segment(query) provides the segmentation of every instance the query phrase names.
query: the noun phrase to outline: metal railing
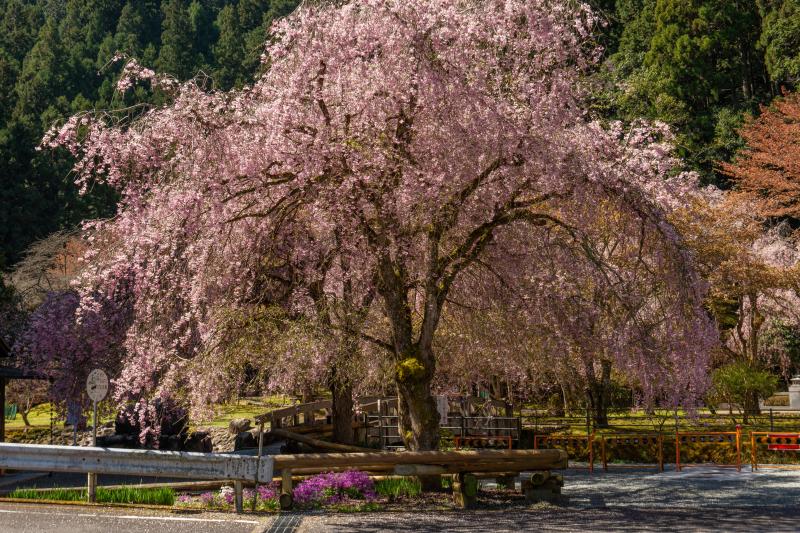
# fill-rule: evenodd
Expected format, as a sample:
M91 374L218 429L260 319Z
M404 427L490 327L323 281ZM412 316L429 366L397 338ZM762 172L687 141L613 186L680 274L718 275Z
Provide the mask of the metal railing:
M517 417L472 416L450 415L447 423L440 426L440 430L449 433L454 441L458 438L461 442L470 437L507 437L513 442L519 442L521 425L521 419ZM399 432L398 415L391 415L377 414L375 415L367 415L365 419L367 426L367 439L378 439L382 448L388 448L402 446L402 439Z
M30 470L34 471L123 475L137 475L157 477L171 477L204 480L234 481L237 511L242 512L242 482L272 482L274 463L272 457L258 457L223 454L106 448L0 443L0 469Z

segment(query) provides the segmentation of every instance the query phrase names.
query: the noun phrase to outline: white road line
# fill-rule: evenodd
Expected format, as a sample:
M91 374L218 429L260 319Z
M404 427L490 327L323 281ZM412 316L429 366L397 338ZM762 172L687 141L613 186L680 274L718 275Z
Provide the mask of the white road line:
M0 509L0 513L12 514L47 515L94 518L98 517L105 518L114 518L138 520L153 520L174 521L195 522L226 523L259 524L259 521L251 520L239 520L211 519L187 517L157 516L120 515L112 514L90 513L69 513L47 512L23 510L14 510Z

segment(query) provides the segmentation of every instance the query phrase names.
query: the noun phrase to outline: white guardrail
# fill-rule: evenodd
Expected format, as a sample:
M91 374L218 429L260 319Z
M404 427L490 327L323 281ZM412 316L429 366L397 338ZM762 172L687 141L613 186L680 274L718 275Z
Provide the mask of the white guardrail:
M0 469L30 470L35 471L102 474L184 478L202 480L234 481L238 501L241 497L241 482L272 482L274 462L269 456L258 457L220 454L129 449L0 443Z

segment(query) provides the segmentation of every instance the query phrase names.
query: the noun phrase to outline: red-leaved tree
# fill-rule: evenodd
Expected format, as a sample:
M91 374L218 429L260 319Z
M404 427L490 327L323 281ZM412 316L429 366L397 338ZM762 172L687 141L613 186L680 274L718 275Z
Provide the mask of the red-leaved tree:
M732 163L721 163L722 170L734 180L737 189L746 195L761 216L768 217L800 219L800 94L794 93L775 100L770 107L762 107L760 115L748 121L739 132L747 145Z

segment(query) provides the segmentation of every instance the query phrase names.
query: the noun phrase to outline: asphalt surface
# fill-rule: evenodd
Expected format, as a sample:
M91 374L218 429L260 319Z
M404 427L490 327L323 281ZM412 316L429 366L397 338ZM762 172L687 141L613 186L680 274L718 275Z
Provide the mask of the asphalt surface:
M682 472L622 471L589 474L584 471L567 471L565 477L564 502L558 505L515 506L501 511L494 510L342 514L316 512L270 516L236 515L219 513L180 514L139 509L121 509L0 503L0 532L129 532L144 533L165 531L171 533L210 531L289 533L294 532L372 532L391 531L414 533L491 531L495 532L541 531L569 532L574 531L657 531L800 532L800 471L781 470L743 471L713 468L690 468Z
M8 503L0 503L0 533L47 533L51 532L68 533L124 533L128 532L143 533L196 533L201 532L260 533L268 529L274 517L240 517L235 515L206 513L188 515L131 508L117 509L82 506L62 506Z

